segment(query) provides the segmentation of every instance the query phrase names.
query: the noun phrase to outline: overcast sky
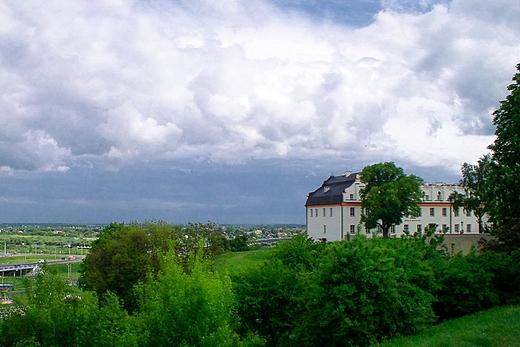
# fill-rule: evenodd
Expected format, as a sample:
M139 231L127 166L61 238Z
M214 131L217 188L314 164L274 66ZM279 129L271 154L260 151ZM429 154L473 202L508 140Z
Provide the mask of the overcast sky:
M244 223L305 223L305 196L320 185L332 172L337 175L347 170L358 171L370 163L391 161L430 182L458 182L462 162L476 162L493 140L492 113L507 94L520 54L520 2L515 0L288 0L52 1L0 1L0 222L98 223L161 220L177 223L214 221L221 224Z

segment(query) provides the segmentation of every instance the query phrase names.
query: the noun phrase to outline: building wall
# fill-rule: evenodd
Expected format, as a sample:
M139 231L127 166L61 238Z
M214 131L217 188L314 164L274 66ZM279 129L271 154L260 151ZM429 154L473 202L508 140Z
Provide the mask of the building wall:
M462 189L457 185L450 185L438 183L433 184L426 184L421 187L424 195L423 201L420 205L421 209L421 216L414 218L404 218L402 223L394 227L392 236L398 237L402 235L407 227L412 234L418 230L422 231L430 224L437 224L437 233L447 229L447 234L479 234L478 222L473 213L467 214L461 209L457 213L448 199L451 193L455 191L462 193ZM343 200L342 204L313 206L307 206L307 235L318 241L335 241L347 238L348 233L352 235L360 232L370 237L376 230L367 230L360 224L361 212L361 204L359 191L364 185L360 182L356 182L343 192Z
M314 206L307 208L307 227L308 235L315 240L328 241L337 241L342 239L341 234L341 216L342 210L340 205L322 205L320 206ZM312 235L308 233L311 230Z

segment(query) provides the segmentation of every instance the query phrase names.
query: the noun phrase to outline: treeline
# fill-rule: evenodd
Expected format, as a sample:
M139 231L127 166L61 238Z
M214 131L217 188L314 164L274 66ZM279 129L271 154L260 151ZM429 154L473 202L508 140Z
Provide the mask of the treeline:
M442 246L442 236L432 236L429 232L400 239L366 238L360 235L351 240L329 243L314 243L303 235L281 243L273 250L268 260L233 276L213 270L212 258L224 250L211 223L178 227L163 223L128 224L112 224L105 229L82 265L80 280L81 293L71 292L71 287L48 269L33 280L27 280L26 303L10 311L3 310L0 322L0 346L310 346L368 346L398 335L414 334L439 321L479 311L493 306L520 303L520 251L450 256Z

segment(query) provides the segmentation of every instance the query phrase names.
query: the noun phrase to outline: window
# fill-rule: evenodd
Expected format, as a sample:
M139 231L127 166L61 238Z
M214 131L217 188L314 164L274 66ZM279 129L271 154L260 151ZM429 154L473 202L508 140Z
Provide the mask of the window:
M440 201L442 200L441 194L440 190L437 195L437 200Z
M315 217L318 217L318 210L316 207L315 212Z
M409 225L408 224L404 224L403 229L406 233L407 232L409 231Z
M391 228L391 233L395 233L395 225L392 225Z
M447 227L447 224L442 224L442 232L446 232L447 230L446 231Z
M350 200L354 200L354 194L350 194Z
M366 234L370 234L370 229L369 229L365 227L365 232Z
M466 212L466 216L470 217L472 213L471 214L471 210L467 210Z
M326 215L326 208L323 208L323 217L327 216Z
M459 216L459 211L460 210L456 209L454 211L454 216L457 217Z
M350 225L350 232L351 234L355 234L356 230L355 229L355 225Z
M459 224L455 224L454 227L454 232L457 233L459 232Z
M355 208L354 207L350 207L350 216L355 216Z
M419 217L423 216L422 215L422 208L419 208Z
M472 227L471 229L471 224L467 224L466 227L466 231L469 233L471 233Z
M429 196L427 193L424 198L425 201L431 200L429 198Z
M435 216L435 208L430 208L430 216L433 216L431 217Z
M323 225L323 234L326 234L326 225Z
M422 226L423 225L419 224L416 226L416 230L417 232L421 232L422 228Z
M334 216L333 215L333 208L330 208L330 217Z
M310 217L313 217L313 209L310 209Z
M447 215L447 208L442 208L442 216L446 217Z

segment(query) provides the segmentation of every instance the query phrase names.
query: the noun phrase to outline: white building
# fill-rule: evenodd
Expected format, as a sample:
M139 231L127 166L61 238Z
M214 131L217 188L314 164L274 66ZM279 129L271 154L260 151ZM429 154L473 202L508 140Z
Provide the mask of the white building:
M358 231L370 237L376 230L366 230L360 222L361 212L360 189L365 186L360 180L359 173L347 172L340 176L331 176L323 182L322 186L308 195L306 203L306 220L307 234L315 240L328 241L334 241L346 239L348 234L355 235ZM479 234L478 222L473 213L467 213L462 210L454 210L452 203L448 199L451 193L455 191L462 193L462 188L456 184L433 183L422 185L423 201L420 205L421 215L416 218L404 218L402 224L392 227L391 236L399 237L406 230L412 233L418 230L423 230L428 224L437 224L437 231L447 230L448 234L460 234L464 233Z

